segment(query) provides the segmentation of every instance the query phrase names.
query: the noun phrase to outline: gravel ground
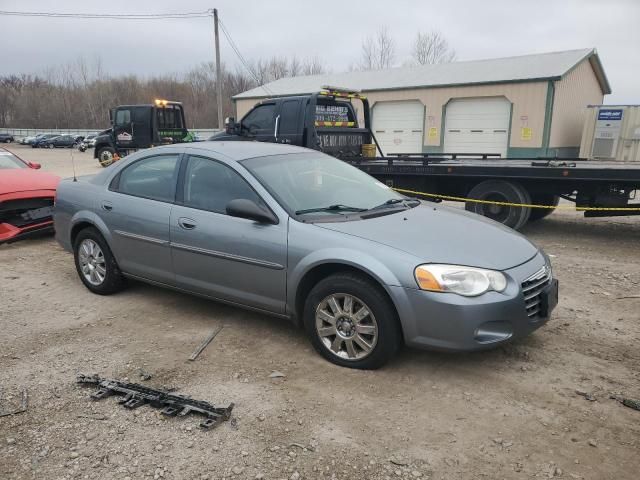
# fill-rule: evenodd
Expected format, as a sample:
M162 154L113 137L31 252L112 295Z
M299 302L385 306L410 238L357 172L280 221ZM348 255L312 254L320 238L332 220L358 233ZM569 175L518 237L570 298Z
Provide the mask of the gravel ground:
M30 395L27 412L0 418L0 478L87 479L387 479L396 478L464 479L533 478L637 479L640 466L640 413L609 398L611 392L640 399L640 223L637 218L584 219L573 211L563 211L525 228L524 233L550 254L561 286L560 303L549 324L526 339L488 352L469 354L445 354L404 349L390 365L376 372L344 370L319 358L301 332L283 321L138 283L111 298L89 294L76 276L72 258L49 237L0 246L0 412L18 406L23 388ZM234 419L209 432L199 430L197 417L165 418L148 405L134 411L121 408L113 398L90 402L91 389L74 384L76 373L94 373L155 386L175 387L181 393L220 404L235 402ZM22 158L43 163L43 168L68 177L72 171L69 150L40 150L11 146ZM74 153L78 175L101 170L89 153ZM194 363L186 359L213 328L225 327ZM271 379L272 371L281 372L285 376Z

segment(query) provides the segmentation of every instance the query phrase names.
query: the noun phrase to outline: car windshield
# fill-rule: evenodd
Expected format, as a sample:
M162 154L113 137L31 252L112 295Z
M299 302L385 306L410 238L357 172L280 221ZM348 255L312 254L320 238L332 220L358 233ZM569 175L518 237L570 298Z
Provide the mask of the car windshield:
M9 169L24 168L28 168L28 165L26 164L17 157L10 152L6 151L0 151L0 169Z
M305 153L253 158L241 162L262 184L290 214L304 216L323 216L367 211L372 209L393 208L408 208L404 201L411 201L362 171L342 161L324 154L316 153Z

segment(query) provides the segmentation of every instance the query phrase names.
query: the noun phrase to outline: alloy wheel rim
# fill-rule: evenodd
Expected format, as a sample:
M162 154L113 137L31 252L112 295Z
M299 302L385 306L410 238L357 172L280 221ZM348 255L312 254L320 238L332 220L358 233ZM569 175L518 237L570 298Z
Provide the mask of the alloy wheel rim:
M84 239L79 246L79 262L83 277L92 285L97 286L101 285L103 283L106 276L106 264L103 252L98 244L94 240L88 239Z
M107 166L113 163L113 156L111 152L107 151L104 151L100 153L100 162L103 166Z
M361 300L353 295L342 293L335 293L326 297L318 304L315 314L315 328L322 345L335 356L344 360L351 361L361 360L371 354L377 344L378 336L378 324L370 308Z

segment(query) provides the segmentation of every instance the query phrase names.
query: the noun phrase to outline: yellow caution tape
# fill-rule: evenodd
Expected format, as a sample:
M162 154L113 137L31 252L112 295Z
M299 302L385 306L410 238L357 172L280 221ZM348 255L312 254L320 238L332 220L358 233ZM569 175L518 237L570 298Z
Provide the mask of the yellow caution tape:
M636 207L576 207L568 205L543 205L503 202L477 199L462 197L420 192L406 189L394 188L394 190L399 192L423 196L445 200L468 202L503 206L522 207L546 209L568 209L582 211L640 211L640 208Z
M356 123L352 121L315 121L315 126L318 127L353 127Z

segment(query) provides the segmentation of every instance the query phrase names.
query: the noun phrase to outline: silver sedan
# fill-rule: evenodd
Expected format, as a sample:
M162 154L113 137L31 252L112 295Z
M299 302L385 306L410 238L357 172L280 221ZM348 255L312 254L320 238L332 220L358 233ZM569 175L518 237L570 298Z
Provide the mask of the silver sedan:
M322 153L297 147L251 142L213 142L153 148L129 156L97 175L60 182L54 216L57 241L74 255L77 272L84 285L95 294L112 294L123 288L128 277L289 319L305 328L316 351L335 364L355 368L378 368L390 359L402 344L415 347L465 351L488 348L528 334L545 323L557 302L557 286L547 256L522 235L475 214L405 197L354 167Z

